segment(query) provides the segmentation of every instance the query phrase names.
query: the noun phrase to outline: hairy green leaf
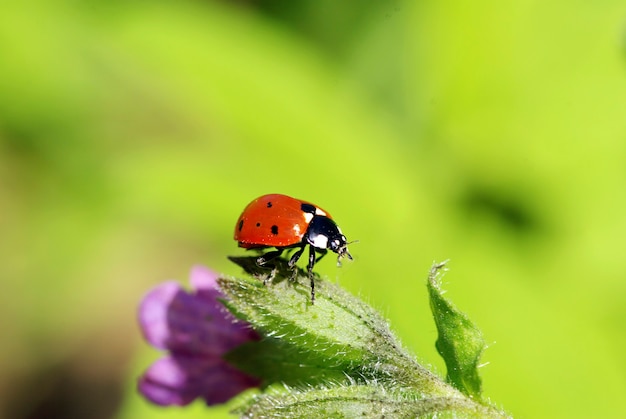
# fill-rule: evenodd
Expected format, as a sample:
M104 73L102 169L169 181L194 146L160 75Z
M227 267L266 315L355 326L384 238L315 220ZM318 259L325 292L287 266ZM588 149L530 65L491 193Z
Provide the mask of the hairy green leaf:
M453 397L423 396L409 388L395 388L389 389L373 382L366 385L358 385L312 388L304 390L291 389L287 392L277 391L258 396L235 412L246 418L262 417L267 418L379 418L383 417L398 418L502 418L508 416L491 407L478 404L466 397Z
M447 368L447 381L460 391L472 397L481 398L481 379L478 373L478 366L480 358L486 346L481 332L466 314L457 309L452 302L444 297L441 288L441 271L445 266L445 262L434 264L430 272L427 285L429 291L431 308L438 331L438 338L436 342L436 348L445 361Z
M218 279L221 288L228 298L224 303L236 316L250 323L266 337L265 348L259 347L258 351L272 352L271 345L279 345L281 359L301 372L290 371L289 381L281 377L282 382L304 381L310 383L308 374L313 373L315 377L335 377L339 372L356 380L371 379L415 387L428 394L448 394L454 390L429 371L420 365L404 350L384 319L372 308L337 285L315 277L317 296L314 306L310 301L310 288L308 275L301 269L296 270L294 280L290 279L294 274L283 259L276 260L273 280L265 286L262 279L266 279L271 270L257 266L255 257L230 258L256 278L247 280L227 277ZM238 354L232 354L231 361L253 374L263 377L269 367L260 359L251 363L244 353L255 351L251 347ZM279 337L281 344L266 341Z
M386 322L376 311L338 286L315 276L317 300L313 306L310 299L310 277L301 269L293 271L282 258L275 261L272 269L257 266L256 257L230 258L254 277L250 279L224 277L217 280L226 297L223 303L237 317L250 323L264 338L259 342L251 342L227 354L228 361L242 370L263 379L265 392L249 398L237 411L242 417L293 418L301 417L352 418L398 417L479 418L509 417L504 412L471 397L480 395L480 382L474 369L480 352L463 352L464 341L459 336L468 328L466 318L441 297L436 281L438 270L444 265L436 265L431 272L429 286L434 313L441 336L437 345L453 373L447 374L451 386L422 366L402 348Z

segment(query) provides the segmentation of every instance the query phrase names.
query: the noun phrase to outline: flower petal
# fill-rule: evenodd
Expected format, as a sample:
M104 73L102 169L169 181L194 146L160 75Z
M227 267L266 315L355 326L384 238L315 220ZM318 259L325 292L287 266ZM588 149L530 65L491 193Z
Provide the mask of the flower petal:
M261 379L247 375L224 362L213 367L206 372L205 390L202 396L208 405L212 405L224 403L244 391L251 388L259 387L261 383Z
M183 406L188 404L200 395L200 391L187 384L187 380L186 371L171 356L155 361L139 380L138 387L139 391L149 400L154 403L162 406L175 405Z
M138 319L145 339L154 346L161 349L166 349L171 334L168 319L169 308L172 301L182 290L179 284L174 281L168 281L154 288L147 293L140 304L138 312Z
M251 328L249 324L237 320L218 300L224 298L224 295L219 288L217 281L219 275L215 272L201 265L196 265L191 269L190 282L196 292L195 295L199 298L211 304L205 307L207 310L204 315L211 319L213 328L210 333L214 336L218 337L224 348L225 353L244 343L260 339L258 333ZM197 319L201 316L196 315Z
M249 388L258 386L260 381L241 372L227 364L219 358L212 358L188 356L169 356L156 361L139 380L138 386L139 390L147 399L156 404L164 406L171 405L185 406L198 397L203 397L208 405L224 403L241 392Z
M192 267L190 275L190 283L195 290L208 290L212 291L214 290L221 295L217 283L217 279L219 275L215 272L202 265L196 265Z
M175 353L186 355L203 354L209 356L220 356L240 345L252 340L258 340L259 336L245 323L236 321L235 317L225 309L218 299L224 296L216 287L216 274L205 268L198 266L192 270L192 283L200 288L193 294L188 293L177 283L173 281L165 282L148 292L139 307L139 323L147 341L159 349L168 349Z
M218 300L224 297L216 285L217 274L204 267L196 266L191 272L192 293L186 292L178 283L171 281L161 284L147 293L139 307L139 322L146 340L157 348L170 350L168 356L155 362L138 381L139 391L149 400L158 405L186 405L196 398L203 397L209 405L225 402L247 388L260 386L260 380L249 376L228 364L223 358L226 353L247 342L259 340L260 336L247 323L238 321Z

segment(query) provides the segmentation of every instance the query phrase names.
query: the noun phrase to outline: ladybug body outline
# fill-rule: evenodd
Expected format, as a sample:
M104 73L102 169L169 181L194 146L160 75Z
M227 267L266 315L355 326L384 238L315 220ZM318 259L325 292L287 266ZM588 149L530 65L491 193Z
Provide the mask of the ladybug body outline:
M312 203L280 194L269 194L259 197L248 204L240 216L235 226L234 238L240 247L247 249L263 249L273 247L277 250L269 251L257 259L257 264L262 266L281 255L286 249L299 248L288 261L288 266L293 268L304 252L309 246L308 271L311 284L311 302L314 303L315 296L313 274L313 268L330 250L338 254L338 265L343 257L352 258L347 248L347 240L328 212Z

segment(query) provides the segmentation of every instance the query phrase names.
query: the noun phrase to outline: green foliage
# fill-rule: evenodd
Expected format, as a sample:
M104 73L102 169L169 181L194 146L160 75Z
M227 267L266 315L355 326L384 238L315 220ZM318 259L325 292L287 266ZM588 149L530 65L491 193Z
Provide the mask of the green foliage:
M339 385L305 390L289 389L280 392L276 391L271 393L235 410L245 418L263 417L268 418L358 418L368 419L381 418L381 412L390 417L399 418L505 418L506 416L495 410L475 403L467 399L452 397L418 397L412 390L397 388L390 389L378 384L373 383L366 385Z
M313 307L304 297L310 295L308 276L303 270L298 269L295 281L288 280L292 275L284 260L278 260L276 264L277 272L270 286L263 285L263 281L224 277L219 280L220 287L229 299L224 303L240 318L250 323L270 339L277 337L281 343L263 343L257 353L284 350L289 354L284 359L285 364L302 366L302 376L285 381L289 384L311 383L309 373L315 369L314 382L329 377L351 376L356 380L365 379L391 381L398 385L411 385L417 388L427 387L430 394L437 394L440 384L430 372L415 362L402 347L397 339L391 332L386 322L375 310L337 285L317 278L316 283L318 296ZM259 367L266 371L273 369L271 361L252 364L247 356L258 350L253 343L232 361L244 360L246 370L256 375L264 376ZM263 275L262 268L256 267L256 257L230 258L253 275Z
M506 417L505 413L471 398L467 398L426 369L404 350L384 319L373 309L335 284L315 278L319 295L314 306L309 301L308 275L299 268L293 275L284 259L276 260L271 283L265 285L269 269L257 267L255 256L230 258L256 278L247 280L224 276L217 281L227 297L224 303L237 317L248 322L265 337L262 341L248 344L231 352L227 357L234 365L262 379L270 391L264 394L250 397L248 403L237 410L243 417L379 417L382 411L396 417L430 417L434 415L446 417ZM448 338L445 342L461 351L464 345L472 346L474 342L458 332L457 322L439 318L439 313L434 312L438 326ZM460 364L463 375L476 375L475 366ZM433 306L442 303L441 295L432 295ZM453 385L467 394L466 388L453 381ZM469 380L464 377L463 385L467 386ZM446 360L451 354L444 352ZM468 392L472 397L479 394Z
M469 396L477 398L481 398L481 379L478 373L478 369L480 358L486 346L482 333L470 319L462 312L457 309L450 300L444 298L441 288L440 270L444 268L445 262L432 266L427 285L430 297L430 303L439 335L436 344L437 349L447 365L447 379L453 386Z

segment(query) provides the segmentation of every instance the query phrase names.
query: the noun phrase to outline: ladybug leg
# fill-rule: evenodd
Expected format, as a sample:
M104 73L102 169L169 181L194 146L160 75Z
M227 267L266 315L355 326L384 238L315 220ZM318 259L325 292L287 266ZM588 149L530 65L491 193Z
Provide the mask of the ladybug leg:
M304 251L305 247L305 245L303 245L293 254L288 263L288 265L292 270L292 274L289 280L293 283L296 279L298 272L297 268L294 268L297 262L300 258Z
M265 276L263 279L263 285L266 286L267 286L267 284L272 282L276 274L278 268L275 266L274 265L269 275Z
M315 261L315 265L316 264L327 254L328 250L326 249L317 249L317 252L321 254L320 255Z
M271 272L266 276L264 276L263 280L263 284L266 285L272 282L277 272L278 268L273 265L267 265L267 263L279 257L285 249L277 249L277 250L269 252L257 258L256 262L258 266L263 266L271 268Z
M257 265L262 266L266 264L268 262L279 257L283 252L285 248L277 248L277 250L268 252L263 255L259 257L258 257L256 261Z
M315 288L314 283L313 268L316 262L315 248L313 246L309 246L309 254L308 273L310 281L311 291L311 303L313 306L315 299ZM323 253L322 256L324 255Z
M297 262L300 258L303 253L306 246L304 244L300 249L293 254L288 263L289 268L293 268Z

